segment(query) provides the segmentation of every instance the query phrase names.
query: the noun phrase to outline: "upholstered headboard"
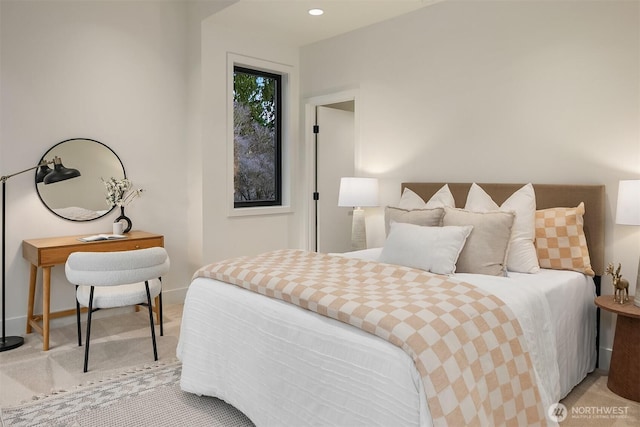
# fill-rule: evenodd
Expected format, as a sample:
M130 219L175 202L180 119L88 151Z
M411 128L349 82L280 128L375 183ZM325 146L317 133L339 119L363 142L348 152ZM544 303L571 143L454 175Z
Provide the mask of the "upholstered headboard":
M537 209L542 209L556 207L576 207L581 201L585 204L584 227L592 266L597 276L602 276L604 272L605 258L604 254L605 242L604 233L605 227L604 223L605 215L605 185L533 184L536 196ZM499 206L513 193L525 184L478 183L493 199ZM402 190L409 188L425 200L429 200L445 183L402 183ZM455 199L457 207L464 207L471 183L447 183Z

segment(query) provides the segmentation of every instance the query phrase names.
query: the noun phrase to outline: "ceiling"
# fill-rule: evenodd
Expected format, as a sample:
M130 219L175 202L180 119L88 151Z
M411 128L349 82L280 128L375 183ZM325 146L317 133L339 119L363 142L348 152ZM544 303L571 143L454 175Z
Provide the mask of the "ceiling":
M240 0L214 14L212 18L224 26L244 28L253 33L262 34L270 38L300 46L306 45L398 16L444 0ZM324 10L323 16L310 16L307 11L312 8L320 8Z

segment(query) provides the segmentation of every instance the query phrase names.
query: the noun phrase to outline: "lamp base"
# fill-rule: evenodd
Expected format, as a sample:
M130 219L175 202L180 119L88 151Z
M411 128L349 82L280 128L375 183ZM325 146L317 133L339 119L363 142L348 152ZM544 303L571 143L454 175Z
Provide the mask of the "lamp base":
M0 352L11 350L19 347L24 344L24 338L19 336L11 336L0 339Z
M353 210L351 244L351 250L353 251L362 250L367 248L366 237L366 231L365 214L362 208L357 207Z

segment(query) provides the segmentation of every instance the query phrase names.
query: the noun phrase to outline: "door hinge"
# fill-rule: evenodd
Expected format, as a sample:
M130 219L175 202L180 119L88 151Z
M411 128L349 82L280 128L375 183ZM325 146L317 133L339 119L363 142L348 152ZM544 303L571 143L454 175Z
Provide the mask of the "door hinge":
M313 200L315 201L319 200L319 194L318 192L314 192L313 195Z
M319 132L319 125L314 125L313 128L313 132L314 134L318 134Z

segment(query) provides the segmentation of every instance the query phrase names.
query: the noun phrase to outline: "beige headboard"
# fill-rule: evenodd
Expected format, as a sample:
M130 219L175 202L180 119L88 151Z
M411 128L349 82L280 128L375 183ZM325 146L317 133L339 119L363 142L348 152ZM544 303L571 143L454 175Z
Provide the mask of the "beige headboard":
M533 184L536 196L537 209L542 209L554 207L574 207L583 201L585 205L584 228L592 266L597 276L601 276L604 272L605 259L604 255L605 241L604 233L605 227L605 185L600 185ZM499 206L513 193L525 184L478 183L493 199ZM429 183L402 183L402 191L406 188L411 189L425 200L429 200L445 183ZM447 183L455 199L457 207L464 207L471 183Z

